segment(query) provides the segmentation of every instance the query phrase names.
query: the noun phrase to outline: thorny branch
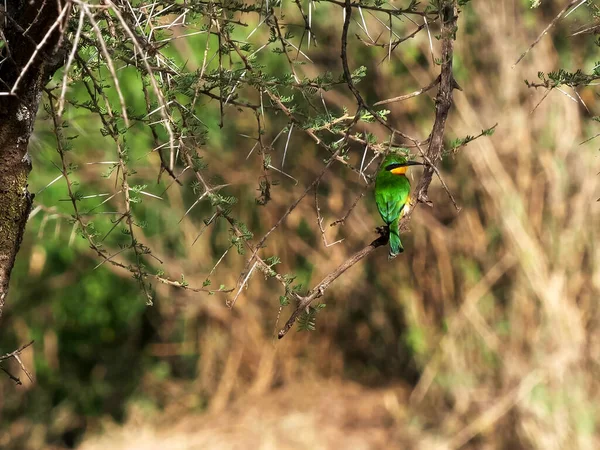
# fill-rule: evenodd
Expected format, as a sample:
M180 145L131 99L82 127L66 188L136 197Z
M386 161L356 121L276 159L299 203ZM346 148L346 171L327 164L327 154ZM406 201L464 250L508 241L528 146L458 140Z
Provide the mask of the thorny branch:
M426 166L413 195L399 226L400 230L407 229L412 213L417 202L429 204L428 189L431 183L434 171L434 165L440 161L443 151L443 141L446 123L453 100L453 91L457 86L453 74L453 62L454 42L458 18L456 1L452 0L442 2L441 19L441 38L442 42L441 51L441 69L439 86L436 98L436 109L435 120L430 137L429 147L425 155L431 162L432 166ZM300 314L309 307L313 301L323 296L327 288L340 276L351 267L372 253L379 247L385 245L388 240L388 235L379 231L381 236L363 249L356 253L330 273L305 296L300 299L294 311L284 326L277 334L280 339L285 336L292 327ZM347 32L351 11L351 5L350 0L346 0L346 17L344 28ZM361 103L362 98L350 80L348 84L350 89ZM342 59L347 58L345 48L346 40L342 38ZM348 75L347 61L344 61L344 71Z
M28 343L23 345L17 349L11 352L4 355L0 356L0 364L4 361L8 360L12 358L18 363L21 369L26 375L31 382L33 382L33 378L30 372L28 371L20 358L22 351L32 345L34 342L33 340ZM20 385L22 384L21 380L17 377L13 375L0 365L0 369L4 371L9 377L12 380L17 384Z
M395 97L377 102L372 105L374 106L381 106L392 103L404 101L408 99L416 97L428 91L437 85L440 81L440 77L438 77L426 86L414 92L400 96Z
M563 7L563 8L546 27L530 45L520 56L517 60L512 67L514 68L539 42L543 37L551 28L555 26L558 21L562 18L564 14L572 8L577 3L582 0L572 0Z
M124 0L105 0L98 5L73 0L73 17L65 69L59 85L45 90L51 103L48 109L56 132L61 174L65 182L73 210L73 231L77 228L103 263L129 271L139 283L150 303L152 291L148 278L172 286L199 292L236 292L228 302L231 307L253 275L260 271L277 280L298 305L278 337L284 336L297 317L345 271L387 242L387 230L378 229L380 236L333 271L305 295L288 291L290 280L276 272L260 254L270 236L310 193L314 191L317 222L324 244L328 247L318 200L318 185L336 162L359 175L366 185L344 216L330 225L343 224L365 193L374 177L366 172L372 163L391 148L400 146L418 149L427 165L400 226L405 230L416 202L428 203L427 192L433 173L437 174L451 199L456 204L436 166L441 158L446 118L452 103L452 90L458 87L452 75L452 56L457 17L456 0L442 0L439 8L418 9L415 1L406 8L371 6L349 0L322 0L345 15L340 45L343 77L304 78L299 62L313 62L303 50L304 36L308 33L308 49L315 40L312 19L312 1L306 11L298 0L294 3L302 18L303 33L299 43L293 39L288 20L280 3L276 14L275 3L235 5L209 1L201 1L173 4L163 10L144 3L135 6ZM160 158L160 174L166 170L175 184L185 185L184 175L193 177L198 196L183 217L202 201L211 201L212 216L202 224L196 239L221 218L229 222L232 241L209 273L210 277L233 245L241 253L246 249L250 253L235 289L194 288L147 269L144 260L151 257L162 263L137 237L132 178L134 173L123 134L137 125L143 125L149 132L153 148ZM264 203L270 199L270 178L275 171L295 179L272 163L268 154L273 148L264 142L268 121L265 111L283 116L287 123L286 154L292 132L303 133L325 153L325 161L315 177L262 237L253 242L254 236L233 214L218 192L228 184L212 185L201 162L204 141L191 130L204 124L197 115L203 96L207 102L217 102L222 126L226 107L246 111L256 117L256 136L243 136L257 141L247 158L257 149L263 166L259 179L264 185ZM389 60L398 46L441 18L442 53L441 73L435 80L415 92L368 104L357 87L361 77L350 71L348 36L353 13L362 17L356 23L369 39L357 38L367 44L385 49ZM71 173L75 165L67 160L68 138L62 135L64 110L69 107L82 108L98 116L115 152L111 175L116 173L114 191L101 203L87 212L82 210ZM438 85L435 122L429 137L420 141L394 128L384 113L373 108L423 95ZM196 73L187 73L161 51L176 39L195 34L206 34L201 67ZM128 103L120 84L119 71L134 65L142 80L146 115L136 115ZM355 99L356 113L331 113L323 92L340 85L346 85ZM118 205L110 230L99 240L87 219L95 209L109 202ZM259 53L266 48L285 55L287 75L280 77L270 76L256 60ZM232 18L230 12L258 14L259 23L245 40L232 37L234 25L247 26L243 21ZM390 142L379 142L361 130L353 130L359 121L374 122L391 132ZM128 241L120 250L108 251L103 242L121 224ZM89 96L89 101L82 102L69 97L67 87L74 73ZM389 34L389 43L381 44L369 34L365 14L383 26L380 36ZM261 26L269 28L270 39L255 48L249 39ZM393 29L394 21L409 20L417 27L403 37ZM360 168L350 163L348 152L359 145L363 152ZM299 92L307 105L303 110L286 98ZM193 14L205 25L190 30L187 18ZM191 101L184 106L175 94L187 95ZM109 100L107 81L111 82L115 100ZM312 120L311 113L323 117L324 111L328 120ZM314 103L314 96L319 98L323 106ZM142 190L143 195L160 198ZM250 91L258 96L243 96ZM386 16L387 23L376 15ZM423 22L418 25L411 16ZM395 144L395 136L403 143Z
M336 220L330 224L330 228L341 224L344 224L358 203L364 196L366 194L367 188L365 188L356 198L348 210L344 215L344 216L339 219Z
M294 324L299 315L310 306L313 301L323 296L327 288L340 276L347 270L376 250L377 248L387 244L389 236L385 230L381 228L377 230L381 236L366 247L356 253L339 266L334 271L329 274L315 287L305 296L300 298L294 311L282 329L278 333L278 339L284 337Z

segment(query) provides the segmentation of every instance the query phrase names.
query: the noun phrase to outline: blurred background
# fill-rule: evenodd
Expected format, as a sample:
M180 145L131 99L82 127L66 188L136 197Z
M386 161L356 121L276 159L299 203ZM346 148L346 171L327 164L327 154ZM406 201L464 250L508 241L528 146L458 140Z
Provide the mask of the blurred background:
M597 133L598 96L595 87L547 91L528 89L523 80L535 81L539 71L593 69L599 52L589 35L570 36L592 19L587 4L562 21L514 68L516 60L565 4L551 0L532 10L528 1L471 2L462 9L456 43L455 76L463 91L456 91L446 133L447 143L498 124L494 136L480 138L443 159L442 175L461 208L458 213L435 177L429 193L435 208L419 206L403 239L406 252L391 262L382 248L340 277L325 294L314 332L291 332L279 342L274 333L290 315L292 307L279 308L280 285L257 274L230 310L224 294L207 295L156 284L156 303L149 307L132 274L100 262L73 230L64 180L45 187L59 175L55 140L49 119L41 109L31 150L34 164L29 186L41 208L31 220L19 255L0 331L3 351L36 340L21 356L35 380L16 387L7 376L0 379L0 449L322 449L345 448L594 449L600 447L600 203L598 140L581 143ZM230 107L220 129L218 101L199 105L209 136L202 150L213 184L228 183L222 192L240 198L232 210L260 239L321 171L325 154L299 132L292 133L284 168L294 179L280 174L269 204L259 207L255 201L262 161L256 154L246 158L254 143L241 135L255 133L256 116ZM280 256L279 272L295 274L307 289L376 237L373 229L381 223L369 188L342 225L328 226L345 214L365 189L365 182L341 164L334 164L319 184L319 201L327 241L340 243L325 247L318 227L313 194L308 195L267 241L267 254ZM193 177L182 178L183 187L172 186L166 174L156 183L158 160L147 130L133 128L127 137L138 182L163 200L147 198L134 211L147 225L141 238L162 261L167 273L199 287L229 246L228 226L221 220L196 239L211 208L203 203L184 215L197 198L190 186ZM399 47L387 62L387 50L363 45L355 36L365 34L353 23L349 39L352 67L367 66L367 76L358 86L369 103L414 91L436 79L440 68L432 62L429 37L423 32ZM114 191L115 185L99 162L114 158L114 149L103 140L98 119L75 108L67 111L72 134L79 135L68 158L78 166L75 176L88 195ZM327 70L340 74L339 39L342 21L340 8L318 3L312 18L319 46L304 50L313 62L297 69L312 77ZM394 126L424 140L433 124L433 91L389 106ZM192 71L202 66L205 37L201 35L173 41L172 58ZM213 286L234 287L247 258L228 251L211 278ZM144 104L134 71L120 74L128 105ZM344 87L325 93L326 104L338 111L355 103ZM269 116L267 140L271 141L286 124L284 117ZM281 56L265 52L261 57L268 70L280 70ZM273 166L281 167L286 135L272 149ZM377 125L360 125L360 129L387 137ZM381 26L373 16L364 17L373 34ZM351 153L351 162L359 166L363 149ZM439 57L439 43L432 28L434 56ZM397 31L404 36L415 26L408 22ZM91 207L104 198L83 199ZM254 37L267 39L266 31L259 29ZM72 97L84 94L74 85ZM109 220L96 226L110 230Z

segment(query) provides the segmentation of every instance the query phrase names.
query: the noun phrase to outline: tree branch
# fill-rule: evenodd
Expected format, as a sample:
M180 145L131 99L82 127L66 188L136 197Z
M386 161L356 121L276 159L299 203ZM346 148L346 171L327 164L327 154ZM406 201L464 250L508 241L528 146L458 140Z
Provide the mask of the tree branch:
M453 59L454 41L457 28L458 14L456 0L444 0L441 6L440 15L442 22L441 31L442 49L442 60L438 91L435 101L435 120L432 130L426 155L429 161L434 165L441 160L443 149L443 141L447 118L453 102L453 90L459 87L453 77ZM379 227L380 237L352 256L324 278L319 284L309 291L307 295L299 299L298 304L283 328L278 333L278 339L283 338L290 330L298 317L314 300L323 296L326 289L342 274L351 267L388 242L388 233ZM400 230L406 230L408 226L415 205L419 202L430 204L428 197L428 191L435 169L431 166L426 166L417 186L399 226ZM349 76L350 72L347 65L345 46L351 11L351 1L346 0L346 20L344 26L345 33L342 37L342 58L344 65L344 70L349 87L361 104L362 98L356 89Z
M526 50L524 51L513 65L512 68L513 68L532 50L535 45L537 45L544 35L562 18L564 14L576 4L579 0L572 0L567 4L563 8L547 26L538 36Z
M278 338L281 339L291 329L299 315L316 299L322 297L326 289L341 275L351 267L372 253L379 247L386 245L389 239L389 234L386 227L381 227L377 229L380 236L370 244L356 253L325 277L316 287L311 290L307 296L301 298L296 308L282 329L278 332Z
M396 102L400 102L420 95L428 91L438 84L440 79L438 76L437 78L430 83L426 86L414 92L400 96L380 101L373 104L373 106L380 106Z
M34 197L27 190L27 178L31 168L31 159L27 151L41 96L41 91L48 78L60 65L60 47L71 4L67 1L58 1L48 2L39 1L21 2L21 7L8 9L4 14L6 19L1 28L5 52L0 55L3 62L0 66L0 85L8 89L1 93L0 112L0 317L7 297L10 277L23 236Z
M28 371L20 358L20 354L21 354L23 350L32 345L34 342L33 340L28 343L11 352L4 355L0 356L0 363L11 358L16 360L23 371L27 376L31 382L33 382L33 378L29 371ZM0 369L4 371L8 375L11 380L15 381L15 383L20 385L22 384L21 380L13 375L4 368L0 366Z

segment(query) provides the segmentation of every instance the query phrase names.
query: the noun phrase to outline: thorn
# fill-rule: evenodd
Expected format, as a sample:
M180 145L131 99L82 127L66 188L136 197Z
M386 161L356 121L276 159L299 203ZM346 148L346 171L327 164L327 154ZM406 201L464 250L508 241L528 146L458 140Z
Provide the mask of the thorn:
M423 193L419 193L418 197L418 201L425 204L430 207L433 208L433 202L428 198L427 194Z
M463 89L453 77L452 80L452 88L455 89L456 89L462 92L463 90Z

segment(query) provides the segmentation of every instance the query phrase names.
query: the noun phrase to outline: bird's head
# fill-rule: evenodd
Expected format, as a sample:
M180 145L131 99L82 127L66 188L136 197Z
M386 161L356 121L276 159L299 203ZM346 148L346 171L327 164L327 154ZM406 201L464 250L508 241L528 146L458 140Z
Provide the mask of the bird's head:
M415 161L409 161L406 157L395 154L390 154L385 157L381 167L381 171L387 171L395 175L405 175L409 166L419 165L423 165L425 164Z

